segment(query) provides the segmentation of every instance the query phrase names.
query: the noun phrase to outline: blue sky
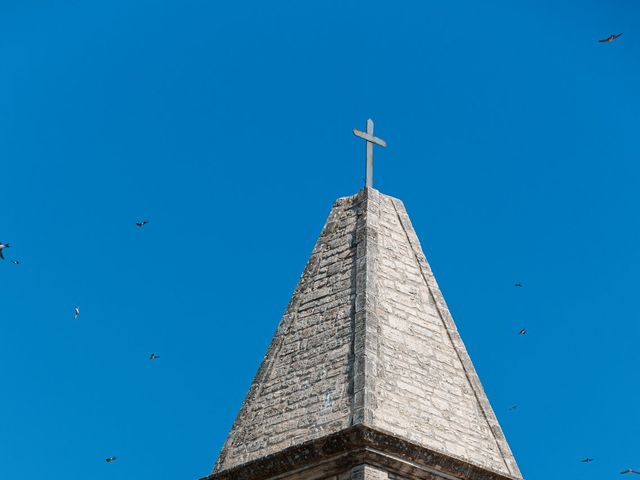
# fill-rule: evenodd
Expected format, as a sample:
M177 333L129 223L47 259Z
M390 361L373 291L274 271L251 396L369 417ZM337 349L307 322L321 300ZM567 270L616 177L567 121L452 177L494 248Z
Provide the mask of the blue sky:
M631 0L440 2L409 1L237 2L135 0L24 2L0 1L0 241L12 243L0 268L0 478L149 479L199 478L209 472L335 198L355 193L362 186L364 146L350 131L372 117L389 148L376 154L376 188L403 200L525 478L618 478L621 468L640 468L638 396L640 227L638 221L640 81L640 4ZM625 34L611 45L594 41L616 31ZM141 230L133 224L143 218L151 222ZM587 466L578 461L587 455L597 460ZM81 307L80 319L72 321L75 304ZM162 358L148 362L151 351Z

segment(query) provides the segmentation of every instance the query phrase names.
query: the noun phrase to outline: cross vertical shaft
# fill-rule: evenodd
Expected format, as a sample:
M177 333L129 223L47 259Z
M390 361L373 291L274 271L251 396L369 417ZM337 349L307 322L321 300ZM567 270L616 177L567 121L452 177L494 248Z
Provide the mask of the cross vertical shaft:
M373 142L367 140L366 145L366 167L365 165L366 174L365 187L373 187ZM372 137L374 132L374 124L372 119L367 119L367 134Z
M386 147L387 146L385 141L379 138L374 136L374 123L372 119L367 119L367 129L365 133L356 129L352 130L355 135L366 140L366 145L365 186L368 187L373 187L373 145L376 144L382 147Z

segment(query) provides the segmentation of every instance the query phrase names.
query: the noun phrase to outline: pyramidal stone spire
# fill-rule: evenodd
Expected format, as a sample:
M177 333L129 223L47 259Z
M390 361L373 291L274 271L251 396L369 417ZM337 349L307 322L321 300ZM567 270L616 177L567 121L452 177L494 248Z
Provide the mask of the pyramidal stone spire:
M401 201L367 187L354 196L338 199L335 203L275 335L208 480L356 480L452 480L456 479L485 480L522 479L521 474L481 385Z

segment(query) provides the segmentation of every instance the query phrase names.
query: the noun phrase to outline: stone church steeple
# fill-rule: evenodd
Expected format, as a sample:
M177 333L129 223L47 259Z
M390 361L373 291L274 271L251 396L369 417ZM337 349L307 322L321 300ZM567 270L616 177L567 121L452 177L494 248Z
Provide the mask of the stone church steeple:
M402 202L367 186L355 196L337 199L267 352L208 480L504 480L522 477L429 266Z

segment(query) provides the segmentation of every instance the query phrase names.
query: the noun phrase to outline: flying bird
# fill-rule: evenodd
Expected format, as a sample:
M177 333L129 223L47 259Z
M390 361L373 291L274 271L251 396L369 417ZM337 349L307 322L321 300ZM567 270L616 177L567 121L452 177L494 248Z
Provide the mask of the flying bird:
M79 306L74 306L74 319L75 321L78 317L80 313L80 311Z
M12 260L11 263L15 265L19 265L20 263L20 261L18 260Z
M580 461L583 463L589 463L594 461L594 459L592 458L587 457L583 459Z
M116 457L114 456L112 456L107 458L104 460L108 463L111 463L116 460Z
M149 223L149 221L148 220L144 220L142 221L136 222L136 226L140 228L141 228L145 225Z
M527 332L526 328L522 328L519 332L520 335L525 335Z
M0 259L4 259L4 257L2 251L3 249L11 247L9 243L5 244L4 244L0 242Z
M627 474L631 473L638 474L640 475L640 472L636 471L632 469L626 469L628 470L621 471L620 474Z
M599 43L611 43L622 35L622 33L618 33L620 34L612 34L608 37L603 39L598 40Z
M519 282L518 282L514 284L514 287L521 288L523 287L523 284Z
M154 360L160 358L159 356L154 353L151 353L149 357L150 360Z
M517 405L512 405L509 410L512 411L516 411L518 407Z

